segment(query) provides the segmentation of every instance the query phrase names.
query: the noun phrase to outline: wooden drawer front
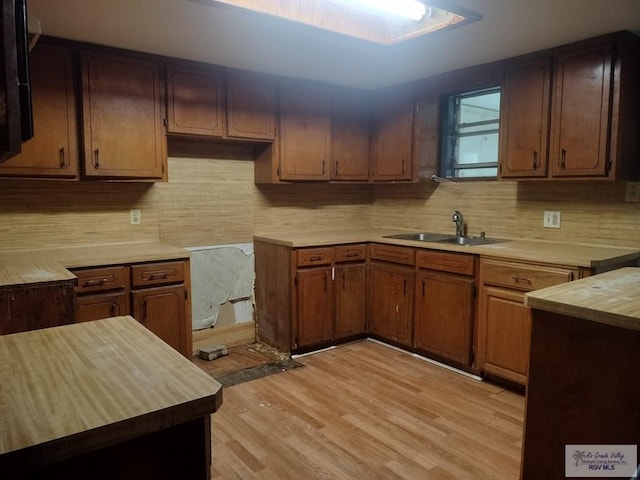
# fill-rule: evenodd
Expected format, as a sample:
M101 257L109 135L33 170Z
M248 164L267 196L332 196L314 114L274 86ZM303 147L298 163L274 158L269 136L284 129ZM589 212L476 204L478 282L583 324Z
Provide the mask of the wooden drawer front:
M481 264L481 280L483 284L488 284L499 285L529 291L535 290L571 281L578 277L578 269L573 269L538 265L522 264L515 262L496 260L482 259Z
M72 270L72 273L78 277L78 281L75 290L79 294L98 291L113 290L126 288L128 284L128 268L125 266L115 266L113 267L106 267L78 270Z
M335 263L347 262L366 259L366 244L354 244L352 245L347 245L337 246L334 248L335 258Z
M377 244L371 244L371 259L379 260L396 263L411 265L415 265L415 250L411 248L391 245Z
M132 285L136 287L141 286L175 283L179 283L184 281L184 261L177 261L175 262L165 262L149 264L135 265L131 265L132 279Z
M446 252L431 250L418 250L416 254L416 263L419 268L423 268L467 275L471 276L475 274L475 257L472 255Z
M96 320L104 318L130 314L129 301L129 292L112 292L102 294L81 296L76 298L76 323Z
M333 263L333 251L331 247L324 247L320 248L313 248L299 249L296 251L297 257L297 266L327 265Z

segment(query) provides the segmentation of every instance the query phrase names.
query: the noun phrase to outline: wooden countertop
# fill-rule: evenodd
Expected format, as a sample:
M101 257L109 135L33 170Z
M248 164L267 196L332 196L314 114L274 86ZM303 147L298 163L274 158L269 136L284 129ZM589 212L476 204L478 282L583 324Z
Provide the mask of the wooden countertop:
M75 280L76 277L63 266L57 262L45 261L35 261L5 260L0 263L0 287L21 285L38 284L70 280Z
M159 261L173 259L189 258L191 254L188 250L176 247L160 242L145 242L141 243L106 244L100 245L77 246L60 248L0 251L0 264L13 261L36 262L56 262L67 268L74 268L121 264L126 263L152 261Z
M634 330L640 330L640 268L634 267L627 267L567 283L530 292L525 294L525 304L533 308L618 327Z
M412 241L388 238L383 236L407 232L400 229L375 229L353 230L346 229L340 230L280 232L261 233L254 235L254 240L278 244L290 247L306 247L348 243L374 242L468 253L507 259L599 269L606 269L623 262L640 259L640 249L612 246L530 240L510 239L500 243L472 246L462 246L430 242Z
M222 389L221 385L129 316L125 316L83 323L0 336L0 468L19 462L81 453L205 416L216 411L222 403Z

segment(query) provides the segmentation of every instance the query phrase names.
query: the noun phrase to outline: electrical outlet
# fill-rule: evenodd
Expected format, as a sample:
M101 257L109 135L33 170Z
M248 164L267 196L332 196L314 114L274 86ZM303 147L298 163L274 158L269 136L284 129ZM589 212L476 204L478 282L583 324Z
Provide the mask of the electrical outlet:
M561 222L561 212L557 211L545 211L543 219L543 228L560 228Z
M627 182L626 187L625 202L640 202L640 182Z
M141 211L137 209L134 209L130 210L130 224L135 225L140 225L141 223Z

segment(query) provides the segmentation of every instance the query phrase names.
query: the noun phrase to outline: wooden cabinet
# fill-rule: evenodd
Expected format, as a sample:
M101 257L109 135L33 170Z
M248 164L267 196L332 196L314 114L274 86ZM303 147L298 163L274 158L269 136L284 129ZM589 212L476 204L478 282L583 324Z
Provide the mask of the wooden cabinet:
M472 339L475 305L475 257L471 255L424 250L417 252L417 264L420 268L417 274L416 290L415 345L416 349L450 360L467 367L471 367L473 354Z
M327 86L303 82L286 82L281 86L280 105L280 125L279 178L284 181L309 180L330 180L330 91Z
M138 263L73 269L72 273L79 279L75 288L77 295L75 307L77 322L91 321L114 316L131 315L146 327L186 357L192 358L192 340L191 311L188 293L190 288L190 261L181 259L149 263Z
M74 319L74 280L61 281L0 287L0 335L16 333L43 328L63 325L73 323Z
M338 181L367 181L369 176L369 95L363 92L350 89L337 89L332 93L331 110L331 180Z
M75 103L74 76L71 49L40 42L30 55L30 64L32 104L34 123L34 137L22 145L22 153L0 164L0 175L4 176L77 178L79 173L78 136L78 128Z
M366 246L362 244L296 249L293 253L296 258L295 294L294 298L297 332L293 347L302 348L329 343L333 341L363 334L365 330L366 318L366 283L365 279L366 265Z
M413 179L413 114L414 110L412 92L409 87L401 86L377 92L373 100L371 163L372 178L374 182L382 181L409 181Z
M223 72L215 67L193 63L179 62L171 62L166 65L167 81L167 133L174 134L200 135L216 137L222 137L226 134L223 98Z
M77 295L76 302L76 322L83 322L116 316L126 315L130 314L129 301L129 268L125 266L74 269L72 271L78 279L75 289Z
M499 175L503 178L534 177L547 177L548 171L549 115L551 83L551 59L546 56L530 60L511 64L505 68L504 82L501 91L500 146L500 168Z
M414 314L415 265L415 251L410 248L391 245L372 244L370 248L369 289L369 333L381 339L401 346L412 347L413 342Z
M84 175L89 178L121 178L157 180L162 179L166 172L166 139L164 125L164 90L161 80L159 63L147 56L95 50L82 50L81 55L84 167Z
M530 309L524 305L524 293L573 280L579 277L581 273L578 268L523 263L487 258L482 258L480 262L480 293L478 313L478 336L477 367L482 371L521 384L526 384L528 369L531 327L531 318Z
M502 96L500 144L500 177L522 179L528 178L633 180L638 177L637 157L640 152L640 142L636 133L639 124L640 94L637 87L637 78L640 71L639 38L628 32L621 32L561 47L535 56L508 62L506 66Z
M273 141L275 136L276 88L276 81L271 77L250 72L230 71L227 74L227 109L226 114L227 137L235 139L255 140L262 141Z

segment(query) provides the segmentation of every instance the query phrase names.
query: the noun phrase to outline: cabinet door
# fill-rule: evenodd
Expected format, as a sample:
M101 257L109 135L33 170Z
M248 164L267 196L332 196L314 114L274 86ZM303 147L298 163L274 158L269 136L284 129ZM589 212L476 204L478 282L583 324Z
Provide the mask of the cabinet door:
M74 178L78 176L79 168L77 126L75 99L71 52L64 48L40 43L30 55L31 90L34 125L34 137L22 145L22 153L0 165L0 175Z
M524 305L524 293L517 291L496 287L485 287L481 289L478 332L478 367L484 371L521 384L526 384L529 356L531 328L531 318L530 309Z
M396 88L382 93L374 102L375 108L373 114L372 174L375 181L412 180L412 163L413 111L412 94L410 88Z
M280 111L281 118L280 145L280 180L329 180L330 176L329 160L330 152L330 104L329 91L326 87L313 84L288 82L282 85Z
M167 64L167 132L171 133L217 137L222 137L225 133L224 114L222 99L222 73L215 68L177 63Z
M132 291L133 316L148 329L184 355L190 357L191 353L186 351L186 344L185 333L186 329L185 306L185 290L183 285L176 285Z
M415 345L419 349L447 358L468 366L471 365L473 312L474 300L474 279L457 275L431 272L418 272L416 303Z
M502 102L500 124L500 176L504 178L521 177L547 177L548 154L549 116L551 69L551 58L542 58L508 66L506 70L501 95Z
M252 140L271 141L275 139L275 113L276 109L275 96L275 80L269 77L245 72L229 72L227 79L227 136L231 138L239 138Z
M612 44L605 44L599 47L560 52L556 57L556 72L552 114L552 134L550 160L552 177L580 176L606 176L608 172L608 141L610 106L610 92L612 77Z
M415 286L415 275L412 269L392 264L372 263L370 267L370 298L369 329L370 333L390 341L406 346L412 346L414 292Z
M69 281L55 284L19 286L0 290L0 335L16 333L43 328L68 324L74 322L74 297L73 282Z
M130 314L129 303L129 296L127 292L114 292L114 293L80 296L76 300L76 323L90 321L117 316L126 315Z
M163 175L166 158L166 137L163 124L163 88L160 80L159 65L145 57L117 55L87 51L81 53L84 137L84 174L89 177L112 177L160 179Z
M369 101L368 96L360 92L349 90L334 91L332 96L331 119L331 180L362 181L368 180L369 168Z
M334 323L334 336L336 339L343 338L364 333L366 326L366 267L364 263L352 264L336 265L335 270L334 293L335 306Z
M304 347L329 342L333 339L332 308L332 290L331 267L302 270L297 271L296 307L298 331L297 340L297 347Z

